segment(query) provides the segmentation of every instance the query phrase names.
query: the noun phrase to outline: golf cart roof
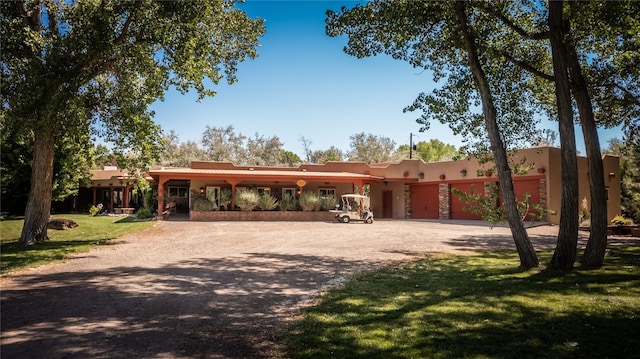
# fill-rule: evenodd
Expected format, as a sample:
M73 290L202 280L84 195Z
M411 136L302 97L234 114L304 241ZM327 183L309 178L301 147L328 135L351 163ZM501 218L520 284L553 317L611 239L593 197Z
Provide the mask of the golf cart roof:
M345 194L341 196L344 198L357 198L368 199L369 197L363 195L355 194Z

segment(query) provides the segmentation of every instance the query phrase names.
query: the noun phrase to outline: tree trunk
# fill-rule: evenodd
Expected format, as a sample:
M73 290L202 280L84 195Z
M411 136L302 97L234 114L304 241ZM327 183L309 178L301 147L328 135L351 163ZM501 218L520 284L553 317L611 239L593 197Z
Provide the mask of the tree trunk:
M603 263L606 250L607 240L607 202L604 178L604 169L595 119L591 99L573 44L568 49L569 69L573 83L572 87L580 118L588 160L590 191L590 236L581 262L583 266L592 267L600 267Z
M549 1L549 20L550 36L556 91L555 91L558 110L559 130L561 146L562 190L560 225L556 248L550 266L555 269L566 270L573 269L576 257L578 230L578 191L577 168L577 153L569 84L569 76L567 72L568 62L567 64L563 12L563 1Z
M52 192L53 164L54 160L54 140L53 129L50 127L37 127L34 131L34 149L32 166L31 185L29 196L25 212L25 219L19 243L25 245L30 245L48 240L47 231L47 226L50 215Z
M496 112L490 88L479 60L478 52L472 35L468 27L464 1L456 3L456 12L468 55L468 59L474 81L478 87L481 96L485 123L499 178L502 196L508 221L520 259L520 266L526 268L538 267L539 263L537 256L519 214L513 185L511 172L508 163L507 156L497 123Z

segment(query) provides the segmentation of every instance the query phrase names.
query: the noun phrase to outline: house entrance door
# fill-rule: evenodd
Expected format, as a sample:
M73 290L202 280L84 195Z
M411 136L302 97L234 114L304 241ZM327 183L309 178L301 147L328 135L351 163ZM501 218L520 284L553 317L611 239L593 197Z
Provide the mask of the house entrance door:
M392 218L393 216L393 192L390 190L385 190L382 194L383 209L382 218Z

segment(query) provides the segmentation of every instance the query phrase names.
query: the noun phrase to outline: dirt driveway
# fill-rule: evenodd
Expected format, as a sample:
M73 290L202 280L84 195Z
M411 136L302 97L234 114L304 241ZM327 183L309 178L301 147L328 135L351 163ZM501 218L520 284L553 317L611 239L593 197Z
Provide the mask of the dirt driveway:
M507 228L489 228L476 222L378 221L372 225L356 223L208 222L161 222L145 231L123 237L64 263L24 271L1 280L1 354L3 358L260 358L281 356L281 350L274 338L278 327L296 317L298 308L309 303L323 288L340 283L351 274L393 261L407 260L433 252L460 252L483 249L514 248ZM537 249L554 246L557 227L542 226L528 230Z

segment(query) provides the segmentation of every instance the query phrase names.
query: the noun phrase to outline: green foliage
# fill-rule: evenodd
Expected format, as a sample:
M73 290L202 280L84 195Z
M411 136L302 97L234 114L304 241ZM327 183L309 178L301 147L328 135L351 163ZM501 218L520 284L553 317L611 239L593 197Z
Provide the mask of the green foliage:
M276 198L270 194L268 193L262 193L264 194L260 195L259 200L256 207L257 208L263 211L270 211L278 207L278 202Z
M8 129L17 137L33 136L34 170L31 186L40 190L28 203L24 244L46 240L46 234L39 230L50 207L49 193L52 168L48 165L54 161L56 147L74 156L82 151L67 151L89 144L98 137L111 148L119 166L130 169L143 169L158 159L162 144L160 127L152 121L153 114L148 107L163 96L164 91L173 86L183 93L193 89L202 97L215 95L214 91L207 87L209 83L217 84L225 77L229 84L236 82L237 63L257 56L258 39L265 32L262 19L249 19L245 13L235 8L235 1L204 0L181 2L166 1L134 2L51 1L39 2L0 2L3 80L0 85L3 106L1 116L3 130ZM75 175L83 169L78 157L63 163L62 168ZM57 187L63 194L69 191L64 187Z
M633 219L635 223L640 223L640 129L640 125L629 127L625 129L625 140L614 139L611 143L607 152L620 156L621 203L622 214L626 217Z
M232 197L232 192L230 188L222 188L219 195L219 200L220 206L225 208L231 203Z
M419 158L426 162L436 162L440 161L453 160L460 157L464 154L453 145L443 143L443 142L437 139L433 139L428 142L421 141L415 144L416 148L413 152L413 158ZM409 145L400 145L397 151L404 159L409 157Z
M243 211L251 211L256 208L260 200L260 194L256 190L247 188L238 188L236 191L235 201L235 205L239 207Z
M144 208L140 208L136 213L136 218L139 219L146 219L151 218L153 217L153 213L151 209L150 208L142 207Z
M280 153L280 154L284 164L289 167L295 167L299 166L302 162L301 158L296 154L290 151L285 150L281 148Z
M322 199L318 193L310 191L305 191L300 195L299 199L299 203L303 211L312 211L319 210L322 205Z
M633 220L625 217L621 215L616 215L611 221L612 224L618 226L630 226L634 224Z
M326 211L327 210L334 210L337 203L337 199L334 197L321 197L321 201L320 210Z
M197 211L210 211L214 210L214 203L211 201L205 198L197 198L194 202L194 210Z
M387 137L368 134L362 132L354 135L350 136L350 150L348 154L349 161L358 161L368 163L378 163L390 161L394 159L393 156L395 152L396 142Z
M506 222L507 220L504 207L501 203L500 199L501 195L500 190L494 182L489 182L485 184L484 192L480 192L473 186L471 193L463 192L455 188L451 190L454 195L458 196L460 200L468 204L463 210L480 216L493 225ZM525 193L522 200L517 202L517 207L522 221L529 219L531 222L543 220L546 216L547 212L540 204L531 203L531 194Z
M637 292L640 282L640 252L637 247L611 248L612 256L608 257L603 268L597 270L580 268L571 273L540 269L524 270L511 266L517 259L515 252L491 252L464 256L442 255L388 267L358 276L344 285L325 294L316 305L305 310L303 319L290 326L284 336L290 358L532 358L545 357L562 358L635 357L640 340L637 336L637 318L640 314L640 297ZM551 254L545 251L542 255L547 261Z
M342 150L332 145L329 149L325 150L320 150L310 151L308 154L308 162L311 163L324 164L330 161L344 161L345 155Z
M101 203L96 206L97 205L92 205L89 210L89 212L90 216L94 217L101 213L102 213L103 208L103 204Z
M108 245L112 239L131 233L148 228L153 225L155 221L134 221L132 217L124 217L105 216L91 217L84 215L67 215L63 218L68 218L76 222L79 226L73 229L60 231L49 230L49 241L28 246L18 244L21 229L23 224L23 220L0 220L0 231L2 235L0 253L0 273L4 274L27 267L32 267L64 259L75 253L81 253L89 251L95 245ZM53 218L63 217L54 214Z
M298 202L296 198L292 195L289 193L285 193L282 197L279 202L279 207L281 211L296 210L298 207Z

